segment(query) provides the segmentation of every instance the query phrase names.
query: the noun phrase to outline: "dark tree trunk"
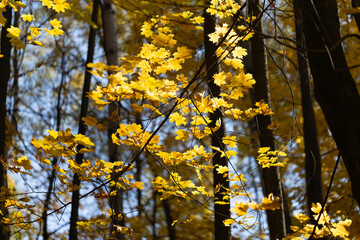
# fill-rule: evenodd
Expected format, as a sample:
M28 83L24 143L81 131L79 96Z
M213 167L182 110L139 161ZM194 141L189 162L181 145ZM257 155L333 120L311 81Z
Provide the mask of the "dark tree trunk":
M0 156L6 163L6 148L5 150L6 135L5 133L6 129L5 125L6 121L6 108L7 90L10 77L11 67L10 69L11 51L12 47L8 37L5 35L9 32L5 29L10 28L12 17L12 7L6 7L6 11L3 12L3 16L6 20L6 24L2 27L1 34L1 53L3 56L0 60ZM2 187L7 188L7 175L6 168L0 163L0 188ZM2 224L0 224L0 239L8 240L10 236L10 231L9 227ZM0 202L0 209L3 213L3 215L0 215L0 221L3 216L7 216L8 212L4 207L4 202Z
M116 28L115 15L112 5L111 1L107 0L104 0L102 8L102 15L104 35L104 48L108 65L118 65L118 53ZM110 197L110 207L114 210L114 214L112 216L112 225L111 232L112 236L116 239L124 239L124 235L117 231L116 230L116 226L125 226L125 217L123 214L123 190L115 186L111 186L111 191L116 191L116 195ZM120 148L116 144L112 143L111 136L117 129L119 125L118 121L114 121L110 120L108 125L109 157L109 161L113 163L119 161L120 153L119 154ZM114 102L109 105L109 117L113 112L118 110L118 105ZM113 182L117 182L116 178ZM120 218L117 216L123 216Z
M251 50L252 60L253 76L256 82L253 88L253 99L255 103L263 99L270 107L270 96L268 79L265 43L260 34L263 32L261 17L261 9L259 0L248 0L249 16L254 16L258 18L252 23L255 33L251 40ZM262 179L263 191L264 195L267 196L271 193L275 196L281 197L281 208L274 211L266 211L268 225L270 233L270 239L280 239L286 236L286 228L287 223L285 217L285 201L283 193L279 167L272 167L268 168L261 168L260 170ZM270 147L271 150L275 150L275 139L272 131L266 127L272 123L271 116L257 115L255 119L261 147Z
M308 209L312 223L314 223L313 213L311 211L312 203L323 203L322 188L322 182L321 159L318 141L316 122L311 91L310 76L308 69L307 56L304 48L305 44L305 39L303 33L303 21L299 7L299 0L293 0L296 32L296 41L298 42L297 51L297 57L301 91L301 97L303 117L303 130L305 150L305 161L306 183L306 193Z
M340 41L340 27L336 0L319 1L301 0L299 5L303 16L304 24L305 42L312 76L313 76L315 96L320 105L344 162L351 180L353 197L360 204L360 120L360 97L354 81L350 73Z
M86 131L86 127L82 119L84 117L86 117L88 109L89 100L86 94L90 91L91 77L91 73L89 73L89 69L86 65L84 80L83 91L82 95L80 112L79 121L79 126L78 133L85 135ZM70 227L69 240L76 240L78 239L76 226L79 218L78 214L79 204L80 190L73 191L72 198L71 212L70 223ZM90 29L88 43L88 51L87 55L86 64L93 62L93 60L95 45L96 30L91 27ZM94 0L93 4L92 21L97 24L99 4L100 4L99 0ZM81 182L77 173L74 173L73 184L75 186L80 186ZM76 156L76 160L77 164L81 164L83 161L83 154L79 152ZM77 149L80 150L81 146Z
M171 240L176 240L176 230L175 225L172 225L172 224L174 220L171 213L171 207L168 199L163 199L165 200L161 200L162 205L164 210L167 226L169 238Z
M209 39L208 34L209 34L215 31L215 18L209 14L204 10L204 16L205 20L204 25L204 36L205 56L207 75L207 80L211 97L220 97L220 87L215 84L213 80L213 75L219 72L218 66L219 64L218 59L215 53L216 47ZM229 226L225 226L223 222L226 219L230 218L230 204L214 204L215 226L215 240L228 240L231 236L231 229ZM212 146L217 147L222 150L224 150L225 145L221 142L224 136L224 126L223 117L220 109L218 109L209 115L211 122L210 127L215 127L216 121L220 120L221 124L221 127L211 135L211 142ZM213 174L213 181L214 189L219 189L215 194L214 201L223 201L228 202L228 200L224 200L224 198L226 191L229 187L229 183L228 178L217 172L215 167L214 169ZM213 165L222 166L227 166L227 159L221 156L220 152L214 151L215 155L213 157Z

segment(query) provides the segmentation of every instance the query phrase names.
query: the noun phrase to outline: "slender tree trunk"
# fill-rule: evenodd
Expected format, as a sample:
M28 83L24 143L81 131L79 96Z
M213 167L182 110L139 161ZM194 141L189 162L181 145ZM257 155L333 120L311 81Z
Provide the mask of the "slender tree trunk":
M360 97L354 81L348 68L344 53L340 42L340 26L338 17L336 0L319 1L301 0L299 6L303 15L305 40L309 64L313 78L315 95L316 99L320 105L344 162L348 172L351 181L353 197L360 206L360 121Z
M86 65L84 80L83 91L82 95L80 112L79 121L79 126L78 133L85 135L86 131L86 127L82 118L86 117L88 109L89 100L86 94L90 91L91 79L91 73L89 73L89 69ZM77 228L76 227L79 216L78 215L79 204L80 190L75 190L72 195L72 199L70 223L70 227L69 240L78 240L77 232ZM95 45L96 30L91 27L90 29L88 43L88 51L87 55L86 64L93 62L93 60ZM97 24L99 4L100 4L99 0L94 0L93 4L92 21ZM73 183L74 186L80 186L81 182L77 173L74 174ZM83 153L76 153L76 160L77 164L81 164L83 161ZM81 146L77 149L80 150Z
M3 12L3 16L6 20L6 24L2 27L1 34L1 53L3 56L0 60L0 157L6 161L6 151L5 147L6 137L5 131L6 131L5 125L6 121L6 109L7 89L10 77L11 67L10 69L11 51L12 47L8 37L6 37L7 33L8 33L6 29L10 28L12 17L12 8L6 6L6 10L7 11ZM0 188L7 188L7 175L6 168L0 163ZM6 226L0 223L0 239L5 240L9 239L10 235L10 231L9 226ZM0 209L4 213L0 217L0 221L4 216L6 217L8 213L4 206L4 202L0 202Z
M135 180L139 182L141 182L141 177L144 160L140 157L138 157L135 161L136 172L135 173ZM137 207L139 216L141 217L143 209L143 206L141 201L142 197L141 189L137 189ZM142 125L141 114L139 113L135 113L135 119L136 124Z
M53 167L57 164L58 160L55 156L52 160L52 165L53 169L51 173L48 177L48 183L49 183L47 192L43 208L42 218L43 220L43 240L48 240L49 236L47 227L48 223L47 222L48 218L47 213L51 199L51 195L53 190L54 181L55 181L56 172ZM62 92L64 85L66 75L65 66L65 54L63 50L62 52L62 56L61 65L62 71L60 84L59 85L56 108L56 128L55 126L56 131L60 131L61 119L61 113L62 109L61 107L62 103L61 102Z
M217 47L212 43L210 41L208 35L209 34L215 31L215 18L208 13L207 13L205 8L204 15L205 20L204 27L204 35L205 57L207 73L207 80L209 88L209 91L212 97L220 97L220 87L215 84L213 80L213 75L219 72L218 65L218 59L215 53ZM231 229L229 226L225 226L223 222L226 219L230 218L230 204L214 204L215 226L215 240L228 240L231 236ZM223 117L220 109L218 109L209 115L211 122L210 127L215 127L216 121L220 120L221 123L221 127L211 135L211 142L212 146L217 147L224 150L225 146L222 142L224 135L224 126ZM214 201L223 201L228 202L228 200L224 200L229 184L228 177L224 177L223 174L219 174L214 167L213 176L214 191L216 189ZM214 166L227 166L227 159L221 156L220 152L214 150L213 163Z
M171 206L168 199L163 199L165 200L161 200L162 205L164 210L167 226L169 238L171 240L176 240L176 230L174 225L172 225L172 224L174 220L171 213Z
M157 240L158 239L157 235L156 224L157 206L157 191L153 191L153 203L152 220L152 234L153 240Z
M249 15L257 17L252 23L255 33L251 40L251 50L252 58L253 76L256 82L254 86L254 101L257 102L263 100L270 106L270 96L268 78L266 53L264 40L262 38L260 34L263 32L262 23L260 16L261 12L260 4L260 0L248 0ZM286 226L285 211L284 207L285 203L282 187L280 172L278 167L272 167L268 168L262 168L260 169L262 180L264 196L268 196L271 192L276 196L280 197L281 202L281 206L279 210L271 211L266 211L268 225L270 233L270 239L280 239L286 236ZM271 124L271 116L257 115L255 119L261 147L270 147L271 150L275 150L275 139L272 131L266 127Z
M116 28L115 15L112 5L111 1L107 0L103 0L102 15L104 35L104 48L107 60L108 65L118 65L118 53ZM125 217L123 214L123 190L115 185L111 187L110 191L116 191L116 195L110 197L110 207L114 210L114 214L112 216L112 222L111 235L116 239L124 239L124 235L117 231L116 230L116 226L125 226ZM110 120L108 125L109 157L109 161L115 163L113 162L119 161L120 153L119 154L120 149L117 145L112 143L111 136L114 132L115 133L119 125L118 121L114 121ZM109 104L109 117L113 112L118 110L117 104L113 102L114 103ZM115 182L119 181L116 178L114 181Z
M303 33L303 21L299 7L299 0L293 0L296 32L296 41L298 42L297 53L299 77L300 77L301 97L303 116L303 128L305 151L305 161L306 183L306 192L308 209L311 220L314 223L313 213L311 211L312 203L323 203L322 190L322 182L321 159L318 141L316 122L311 91L310 76L308 69L307 56L304 48L305 44L305 39Z

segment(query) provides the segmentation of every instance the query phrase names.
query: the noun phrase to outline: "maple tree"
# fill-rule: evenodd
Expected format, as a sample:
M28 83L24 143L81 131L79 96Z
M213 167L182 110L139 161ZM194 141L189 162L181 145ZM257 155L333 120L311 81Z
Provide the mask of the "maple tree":
M44 239L94 239L105 236L109 239L163 238L178 239L282 238L289 239L340 237L345 239L358 236L360 220L354 200L359 202L357 173L359 96L357 85L359 69L355 66L350 71L346 59L355 64L359 57L350 50L357 44L353 39L345 42L349 37L358 38L356 1L344 1L341 6L335 0L315 4L310 1L245 1L223 0L199 1L157 1L86 1L44 0L33 2L7 0L1 2L0 115L0 188L0 239L40 236ZM312 105L308 68L310 68L319 105ZM300 71L301 92L297 80ZM343 158L346 168L338 163ZM351 181L345 181L348 173ZM299 178L305 182L299 186Z

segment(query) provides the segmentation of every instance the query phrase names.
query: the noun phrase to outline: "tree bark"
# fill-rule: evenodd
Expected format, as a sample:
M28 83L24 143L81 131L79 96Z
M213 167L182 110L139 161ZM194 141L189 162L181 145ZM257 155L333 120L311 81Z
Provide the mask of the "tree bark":
M86 127L82 119L84 117L86 117L88 109L89 100L86 94L90 91L91 77L91 73L89 73L89 69L86 65L84 80L83 91L82 95L80 112L79 121L79 126L78 133L85 135L86 131ZM80 190L73 191L72 198L70 224L69 240L78 240L77 231L77 227L76 229L78 218L79 218L78 214L79 204ZM96 30L91 27L90 29L88 41L88 51L87 55L86 64L93 62L93 60L95 45ZM99 4L100 4L99 0L94 0L93 2L92 21L97 24ZM73 184L75 186L80 186L81 182L77 173L74 173ZM76 153L76 160L77 164L81 164L83 161L83 153ZM79 145L78 150L82 149Z
M353 198L360 204L360 122L360 97L354 81L348 68L344 53L340 42L340 27L336 0L318 1L302 0L299 5L303 16L304 24L305 41L312 77L313 75L315 97L320 105L344 162L348 172L351 181Z
M215 31L215 18L208 13L207 13L205 8L204 15L205 20L204 25L204 36L205 56L207 76L206 76L211 97L220 97L220 87L215 84L213 80L213 75L219 72L219 64L218 59L215 53L216 51L216 46L209 39L208 34L209 34ZM230 204L214 204L215 226L215 240L228 240L231 236L231 229L229 226L225 226L223 222L226 219L230 218ZM210 113L210 121L211 119L210 127L215 127L216 121L220 120L221 125L220 128L211 135L211 142L212 146L217 147L222 150L226 149L222 141L225 132L223 118L222 114L220 109L216 109L214 113ZM224 177L223 174L219 174L214 167L213 176L213 182L214 190L217 189L215 193L214 201L223 201L227 202L230 200L225 200L226 193L229 188L229 184L228 177ZM221 153L217 151L214 151L215 155L213 157L213 166L227 166L227 160L225 157L221 157Z
M293 3L294 7L294 11L296 34L296 40L298 44L297 49L297 57L301 91L301 97L303 117L303 130L305 150L305 161L306 183L306 193L309 215L313 224L314 224L314 219L313 214L311 211L312 203L323 203L322 188L322 182L321 159L318 141L316 122L311 91L310 76L308 68L306 51L305 50L305 40L303 32L303 21L299 5L299 0L294 0Z
M6 110L7 90L10 77L11 67L10 69L11 51L11 45L10 40L7 36L7 28L10 28L12 17L12 8L8 6L5 12L3 12L3 16L6 20L6 24L2 27L1 34L1 53L3 56L0 60L0 157L6 161L6 151L5 147L6 139L6 115ZM7 188L7 172L5 167L0 163L0 188ZM0 223L0 239L6 240L10 238L10 231L9 226L6 226ZM7 217L8 211L4 207L4 202L0 202L0 209L4 213L0 217L0 221L4 216Z
M112 5L111 1L108 0L104 0L102 8L102 15L104 35L104 48L107 61L108 65L118 65L118 53L116 28L115 15ZM110 206L114 211L112 218L112 222L111 235L116 239L124 239L124 235L117 231L116 230L116 226L125 226L125 217L123 214L123 190L115 185L116 186L111 186L111 191L116 191L116 195L110 197ZM115 133L119 125L119 121L111 121L110 119L108 127L108 137L109 141L108 145L109 149L109 161L113 163L119 160L120 152L119 154L120 148L116 144L112 143L111 137L113 133ZM109 116L115 111L119 110L118 109L117 103L113 102L114 103L109 104ZM119 181L116 178L114 181L115 182Z
M256 82L253 88L253 99L255 103L263 99L270 107L270 96L268 79L265 43L260 34L263 32L261 17L261 9L259 0L248 0L249 17L254 16L258 18L251 23L255 32L254 36L251 39L251 52L252 58L253 76ZM279 167L272 167L268 168L261 168L260 170L262 179L263 191L265 197L272 193L280 198L281 205L280 209L273 211L266 211L268 224L270 235L270 239L280 239L286 236L286 228L287 223L285 217L285 209L284 207L285 203L280 174ZM272 123L271 116L257 115L255 119L261 147L270 147L271 150L275 150L275 139L272 131L266 127Z

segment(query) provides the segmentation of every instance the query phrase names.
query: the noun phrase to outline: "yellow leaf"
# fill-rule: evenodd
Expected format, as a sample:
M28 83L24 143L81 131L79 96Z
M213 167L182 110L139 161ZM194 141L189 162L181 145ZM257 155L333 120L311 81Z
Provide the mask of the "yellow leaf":
M316 213L320 213L320 212L322 208L322 207L320 203L318 203L314 204L316 203L312 203L312 209L311 207L312 212Z
M237 136L227 136L223 137L223 138L222 142L230 147L235 147L237 146L236 137Z
M6 36L10 38L19 38L20 35L19 35L21 31L19 28L12 26L11 27L6 29L8 32L8 34Z
M222 174L228 172L229 170L227 166L218 166L216 169L219 174Z
M64 0L54 0L54 5L53 3L52 7L55 11L59 13L60 12L65 12L66 9L70 9L70 4L68 3Z
M31 21L35 20L33 15L29 14L23 14L22 16L21 14L21 19L22 17L23 21L27 21L31 22Z
M133 187L141 190L144 189L143 184L142 182L135 182L133 185Z
M172 113L170 116L170 122L175 122L176 126L181 125L181 124L186 125L186 118L181 115L180 114L176 112L177 113Z
M175 138L176 140L180 140L185 141L189 139L190 132L189 131L181 130L183 129L178 129L178 130L174 132L177 134L178 134Z
M52 138L57 139L59 134L59 132L55 131L52 129L48 130L46 130L47 132Z
M94 146L94 144L89 137L86 137L86 136L82 134L77 134L79 135L74 135L75 139L75 142L82 145Z
M280 209L280 198L276 196L273 196L272 192L268 197L263 197L263 199L260 205L260 208L263 210L273 210Z
M240 202L239 204L239 202L235 202L235 208L231 209L230 210L235 213L239 216L247 215L248 214L247 212L249 208L249 204L247 203Z
M301 213L298 213L294 216L302 223L307 222L309 219L309 217Z
M219 72L221 73L214 74L213 79L214 77L214 83L219 86L225 85L226 83L226 76L224 72Z
M225 219L223 222L225 226L229 226L235 222L235 220L233 219Z
M263 154L269 151L270 149L270 147L261 147L263 148L259 148L258 153Z
M85 117L82 118L82 119L84 122L84 124L92 127L96 126L97 121L96 118L89 116Z
M15 160L13 160L14 164L18 166L22 166L24 169L28 171L32 169L31 162L32 161L28 159L27 156L22 156L24 157L21 157Z

